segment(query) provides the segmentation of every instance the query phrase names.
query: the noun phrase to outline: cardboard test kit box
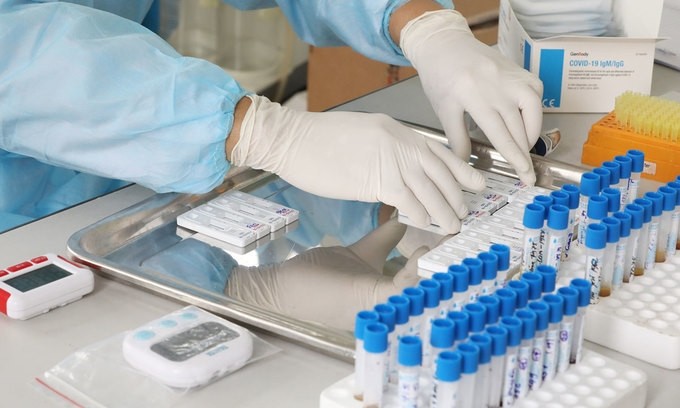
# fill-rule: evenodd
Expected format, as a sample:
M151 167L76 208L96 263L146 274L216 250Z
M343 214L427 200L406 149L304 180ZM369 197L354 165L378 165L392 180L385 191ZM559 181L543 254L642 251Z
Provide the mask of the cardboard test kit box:
M664 0L612 0L612 10L614 26L622 35L614 37L558 36L541 39L532 39L522 27L512 9L509 0L501 0L500 6L498 47L502 53L530 71L538 75L544 84L543 104L545 112L609 112L613 109L615 97L628 90L645 94L650 93L655 51Z

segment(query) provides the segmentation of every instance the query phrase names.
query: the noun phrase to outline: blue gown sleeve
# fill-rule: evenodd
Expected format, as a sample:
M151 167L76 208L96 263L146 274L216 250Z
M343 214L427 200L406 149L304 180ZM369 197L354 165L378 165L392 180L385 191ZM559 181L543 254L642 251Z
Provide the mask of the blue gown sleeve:
M0 95L0 149L34 158L42 162L92 174L135 182L161 192L173 191L197 193L207 192L222 182L229 166L225 156L225 139L232 126L234 106L246 92L223 69L203 60L183 57L161 39L137 23L111 13L75 4L52 2L9 1L0 1Z

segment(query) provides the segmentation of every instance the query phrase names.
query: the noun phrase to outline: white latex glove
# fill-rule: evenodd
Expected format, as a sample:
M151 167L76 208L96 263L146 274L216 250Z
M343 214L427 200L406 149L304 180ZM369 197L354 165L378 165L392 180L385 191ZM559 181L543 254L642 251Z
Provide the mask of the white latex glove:
M331 198L385 203L397 208L417 224L425 226L434 221L450 233L457 232L460 227L460 219L467 215L460 186L473 191L483 190L485 182L483 176L441 144L427 139L385 115L350 112L311 113L292 110L259 96L249 96L252 102L241 124L240 138L232 153L232 163L273 172L291 184L310 193Z
M403 268L393 277L383 275L383 269L387 256L404 234L406 227L392 219L349 247L320 247L311 249L283 263L256 267L237 267L232 270L225 293L230 297L299 319L312 321L345 330L352 330L356 313L364 309L372 309L374 305L385 301L389 296L400 293L406 287L416 285L419 280L417 273L417 259L429 250L425 247L418 249Z
M470 153L470 142L464 119L464 112L467 111L495 147L514 168L521 180L530 185L534 185L535 177L529 152L540 134L542 123L542 84L537 77L508 60L495 50L475 39L464 17L454 10L442 10L426 13L406 24L400 34L400 46L405 55L417 70L424 90L447 135L452 149L462 158L467 159Z

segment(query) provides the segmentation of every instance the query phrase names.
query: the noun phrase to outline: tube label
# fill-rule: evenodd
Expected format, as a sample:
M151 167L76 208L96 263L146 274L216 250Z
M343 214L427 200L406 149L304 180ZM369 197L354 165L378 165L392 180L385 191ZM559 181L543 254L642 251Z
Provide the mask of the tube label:
M613 287L619 287L623 280L624 269L625 261L626 249L628 238L620 239L616 246L615 258L614 262L613 283Z
M558 348L558 341L559 330L548 330L546 334L545 343L545 354L543 368L542 378L543 382L550 380L555 376L556 370L557 356Z
M401 407L417 408L418 404L419 386L419 374L417 370L400 370L398 377L398 396Z
M530 368L532 347L530 344L519 348L517 363L517 371L515 377L515 386L514 395L515 399L522 398L527 395L529 387L529 382Z
M559 269L561 258L562 253L566 237L561 234L550 234L549 239L547 252L544 263L557 269Z
M517 362L517 357L516 353L511 355L507 356L504 375L503 387L502 406L507 407L514 405L514 399L515 377Z
M526 229L525 231L523 253L523 271L534 271L535 267L540 264L539 260L539 256L541 245L541 230Z
M586 275L587 279L591 281L591 287L590 304L595 304L599 302L599 295L601 283L601 262L600 258L596 256L588 255L586 261Z
M529 375L529 387L531 390L535 390L541 387L543 375L543 366L545 343L545 338L541 336L542 337L535 337L533 343Z
M573 340L573 328L574 324L573 321L569 321L563 320L560 326L558 352L557 371L561 373L568 369L570 362L571 344Z
M678 232L680 221L680 209L673 212L671 220L671 226L670 231L668 236L668 240L666 244L666 248L668 255L673 255L676 253L676 249Z
M562 261L567 261L569 258L569 251L570 251L574 233L574 228L576 224L576 210L570 210L569 216L568 231L567 238L565 242L564 250L562 254Z
M578 216L579 220L577 236L577 240L578 246L582 247L585 246L585 241L586 229L588 221L587 213L588 197L581 195L579 201Z
M659 224L657 220L657 222L650 222L649 227L649 239L647 247L646 257L644 267L645 271L650 270L654 267L656 256L656 252L658 241Z

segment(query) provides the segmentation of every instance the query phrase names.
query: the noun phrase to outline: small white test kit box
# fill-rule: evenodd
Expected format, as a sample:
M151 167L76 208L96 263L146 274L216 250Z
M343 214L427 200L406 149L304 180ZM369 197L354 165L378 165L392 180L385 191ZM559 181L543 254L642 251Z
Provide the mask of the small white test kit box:
M543 83L543 107L545 112L592 112L605 113L613 110L615 98L626 91L650 94L656 44L658 37L664 0L612 0L613 23L620 35L609 37L595 37L564 35L540 39L532 39L520 24L508 0L500 0L498 46L501 53L529 71L537 74Z

